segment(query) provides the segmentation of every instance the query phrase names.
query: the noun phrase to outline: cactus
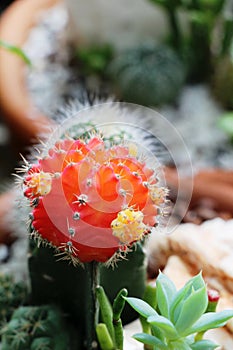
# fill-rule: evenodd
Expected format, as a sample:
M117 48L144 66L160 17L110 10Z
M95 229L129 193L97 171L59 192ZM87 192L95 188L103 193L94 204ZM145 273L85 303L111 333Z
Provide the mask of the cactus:
M184 66L176 54L173 50L163 45L146 44L132 49L129 49L122 53L114 59L109 67L109 75L115 86L115 90L120 97L126 101L146 105L160 105L166 103L174 102L180 91L185 79L185 70Z
M157 169L150 169L142 158L136 146L131 143L121 142L121 136L114 145L111 138L105 139L97 134L85 134L83 139L63 136L57 140L53 140L48 149L43 149L43 157L39 157L33 165L25 161L23 180L21 184L31 208L29 219L29 230L34 240L30 241L29 269L31 280L31 301L36 304L54 303L60 306L80 332L80 343L88 349L92 349L96 316L94 297L94 265L98 265L101 273L100 283L104 285L112 300L120 287L127 287L130 292L140 297L144 291L146 273L145 254L139 242L150 233L151 229L158 224L158 214L162 212L165 200L166 189L159 186ZM122 321L127 322L134 318L135 314L125 314ZM117 263L119 267L113 271L106 268ZM128 254L129 262L121 260ZM108 283L114 279L114 283Z
M26 301L28 294L28 289L25 283L23 282L17 282L19 283L14 282L14 280L12 276L8 275L0 275L0 325L4 322L9 320L12 314L17 307L24 304Z
M70 344L69 335L66 329L66 327L61 314L58 308L50 305L38 307L29 306L20 307L14 312L11 319L2 330L2 350L62 350L66 349L67 350L71 349Z

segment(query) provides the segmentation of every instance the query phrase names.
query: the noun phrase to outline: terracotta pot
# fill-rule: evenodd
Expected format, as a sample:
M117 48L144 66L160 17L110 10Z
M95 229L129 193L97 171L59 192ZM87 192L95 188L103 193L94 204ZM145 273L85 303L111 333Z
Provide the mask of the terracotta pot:
M7 222L8 218L10 217L10 213L12 209L13 204L15 200L15 193L10 191L5 193L0 196L0 244L4 243L7 244L11 244L12 242L15 238L12 233Z
M233 217L233 171L228 170L216 169L207 169L201 171L194 176L193 191L190 205L189 209L199 212L200 211L200 207L209 209L212 211L212 215L219 216L227 219ZM166 179L169 187L175 199L176 194L178 187L178 179L176 170L168 168L166 170ZM183 188L185 189L186 183L188 184L188 179L182 178L184 179L180 179ZM211 219L211 213L209 211L210 217Z
M25 72L25 65L22 59L0 47L0 108L6 123L11 130L13 140L17 139L16 144L20 147L20 145L28 145L36 141L38 137L51 127L52 123L48 117L35 108L26 85ZM49 8L57 4L60 0L17 0L4 12L0 19L0 39L14 45L21 47L27 38L29 29L36 24L40 12ZM10 191L0 195L0 243L10 244L14 238L10 231L6 218L11 210L15 199L13 193Z
M27 144L34 139L45 130L51 123L45 115L35 108L28 91L25 80L25 65L22 59L2 48L0 51L0 107L3 111L3 115L7 124L11 129L14 135ZM3 14L0 21L0 39L11 44L21 47L27 38L29 29L35 24L38 18L38 14L43 10L55 5L60 0L18 0L13 3Z

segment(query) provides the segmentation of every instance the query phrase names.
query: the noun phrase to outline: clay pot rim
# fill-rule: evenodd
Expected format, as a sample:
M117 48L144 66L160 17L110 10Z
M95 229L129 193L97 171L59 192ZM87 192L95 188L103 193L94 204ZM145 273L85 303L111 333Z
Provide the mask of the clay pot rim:
M11 54L1 47L0 52L0 108L2 109L6 124L9 126L14 136L28 144L39 137L51 127L52 121L45 115L35 107L26 85L25 72L25 63L18 56ZM30 28L34 26L38 19L38 13L51 7L59 3L62 0L18 0L11 4L3 14L0 20L0 39L14 45L21 47L27 39ZM11 30L15 28L18 30Z

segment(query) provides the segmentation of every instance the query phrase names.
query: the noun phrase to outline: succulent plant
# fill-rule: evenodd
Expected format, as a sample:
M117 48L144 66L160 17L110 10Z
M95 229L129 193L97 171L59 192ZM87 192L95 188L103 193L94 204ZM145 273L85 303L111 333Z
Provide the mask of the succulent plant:
M4 322L9 320L12 314L17 307L24 304L25 303L28 296L28 289L25 283L23 282L14 282L14 280L12 276L8 275L0 275L0 325Z
M10 321L5 325L1 331L2 337L2 350L59 350L70 349L70 339L61 313L57 307L50 305L44 306L31 306L19 307L13 314Z
M97 336L101 349L102 350L123 350L123 327L121 317L125 305L125 301L124 297L128 296L128 291L124 288L119 291L114 301L112 307L107 296L102 286L97 286L96 291L96 297L100 305L101 319L102 322L97 324L96 328Z
M207 330L224 326L229 319L233 317L233 310L227 310L215 313L216 303L219 298L207 293L207 287L200 273L187 282L183 288L177 291L172 281L165 275L160 273L156 283L156 294L153 306L142 300L135 298L125 298L128 303L138 312L143 319L143 324L144 332L135 334L134 338L147 345L147 349L175 349L183 350L192 349L199 350L210 349L214 349L218 346L211 341L202 338L204 334Z
M119 54L112 62L109 67L109 75L114 83L117 94L125 101L146 105L159 105L174 102L178 95L184 83L186 74L184 65L183 64L175 52L170 48L164 45L157 45L148 43L135 48L129 49Z

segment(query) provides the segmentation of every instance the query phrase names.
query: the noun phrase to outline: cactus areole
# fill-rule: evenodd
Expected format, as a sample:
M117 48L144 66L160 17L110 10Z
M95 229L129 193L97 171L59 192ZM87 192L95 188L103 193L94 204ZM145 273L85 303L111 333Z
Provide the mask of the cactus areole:
M131 246L148 234L157 223L159 206L163 205L165 201L166 189L159 187L155 170L148 167L145 162L139 159L136 148L128 144L108 146L100 136L95 135L90 137L87 141L70 139L64 139L59 141L47 152L47 156L40 159L33 165L26 163L26 173L23 180L24 193L30 202L32 210L30 217L30 225L33 235L57 249L57 255L65 259L71 259L74 264L94 261L110 263L122 255L124 256Z

